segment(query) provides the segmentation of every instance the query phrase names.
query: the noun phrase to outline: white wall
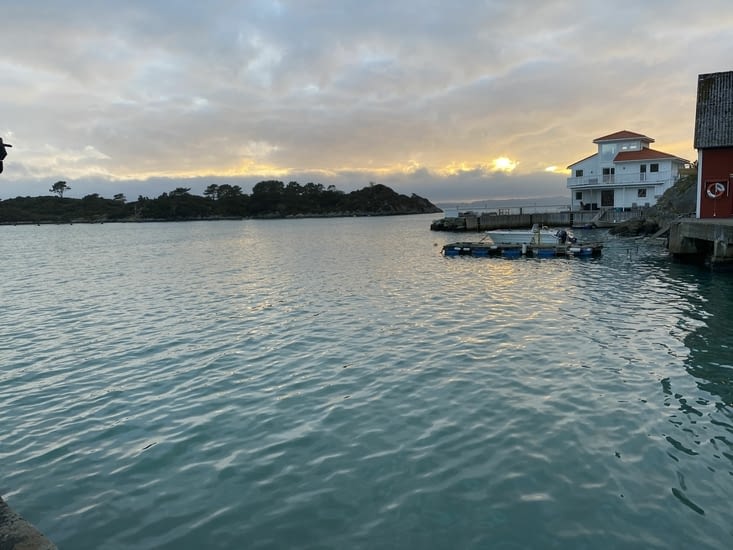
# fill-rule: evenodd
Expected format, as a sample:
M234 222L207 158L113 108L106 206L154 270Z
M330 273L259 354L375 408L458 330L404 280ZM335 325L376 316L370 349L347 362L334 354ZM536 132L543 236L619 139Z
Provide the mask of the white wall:
M583 170L583 177L594 176L598 175L600 171L599 169L598 158L596 154L594 156L579 162L575 164L570 166L570 177L575 177L576 170Z

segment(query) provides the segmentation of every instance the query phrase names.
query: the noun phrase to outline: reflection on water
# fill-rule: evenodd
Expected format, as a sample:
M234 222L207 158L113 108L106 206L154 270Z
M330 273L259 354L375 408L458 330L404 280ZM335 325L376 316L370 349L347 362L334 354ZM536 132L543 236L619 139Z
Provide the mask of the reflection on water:
M733 326L730 321L730 298L733 293L733 280L724 276L703 275L706 280L703 294L701 298L699 327L688 335L685 342L690 351L686 364L688 373L697 379L697 384L699 388L715 397L718 406L733 406Z
M670 409L665 439L671 445L667 455L674 461L677 480L670 492L696 514L706 515L705 508L696 503L693 494L700 495L708 488L718 486L720 475L733 476L733 357L733 349L728 342L733 342L733 328L728 322L733 283L729 278L699 270L688 270L673 265L669 270L670 282L685 289L684 301L681 305L687 314L677 322L676 329L684 331L685 354L683 363L686 375L679 373L660 380L665 405Z

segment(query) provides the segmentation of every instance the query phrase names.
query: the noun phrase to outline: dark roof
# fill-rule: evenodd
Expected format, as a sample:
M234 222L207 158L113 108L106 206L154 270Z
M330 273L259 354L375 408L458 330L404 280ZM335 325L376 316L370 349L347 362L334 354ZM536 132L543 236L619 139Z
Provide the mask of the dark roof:
M733 146L733 71L704 74L698 75L698 83L694 145L696 149Z
M624 162L648 160L667 159L677 160L683 163L688 163L689 161L673 155L648 148L642 148L644 149L633 151L623 151L618 153L614 159L614 162Z
M622 130L593 140L593 143L633 139L639 139L646 142L651 143L655 140L644 135L633 132L626 130Z

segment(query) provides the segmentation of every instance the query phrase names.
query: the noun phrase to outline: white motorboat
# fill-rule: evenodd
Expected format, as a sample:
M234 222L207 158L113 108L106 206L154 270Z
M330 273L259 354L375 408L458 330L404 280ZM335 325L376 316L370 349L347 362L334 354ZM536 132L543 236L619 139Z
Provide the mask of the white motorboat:
M565 230L561 230L549 229L545 227L541 228L536 224L529 230L514 229L500 230L490 230L485 233L496 245L519 244L547 245L558 244L564 244L567 242L575 242L575 238Z

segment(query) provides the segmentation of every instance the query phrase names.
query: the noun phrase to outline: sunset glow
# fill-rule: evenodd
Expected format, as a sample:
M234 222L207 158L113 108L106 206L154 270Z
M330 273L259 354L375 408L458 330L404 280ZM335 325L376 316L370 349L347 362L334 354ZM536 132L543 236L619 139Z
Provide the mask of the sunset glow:
M494 1L420 9L410 4L348 0L337 4L266 0L180 10L158 2L96 6L90 18L88 2L39 0L21 9L3 11L0 59L0 136L12 144L0 182L0 198L44 194L55 180L69 181L71 197L94 193L109 197L131 185L152 195L175 188L185 178L196 193L211 183L234 183L246 190L263 179L314 181L348 191L376 180L404 194L416 193L432 200L463 200L505 195L509 177L516 196L566 196L566 166L595 152L594 138L627 128L654 138L661 150L692 159L697 74L730 68L729 45L733 39L733 12L727 8L692 10L682 0L670 0L661 11L653 4L639 4L632 21L622 11L604 13L604 24L589 44L588 29L599 30L595 4L574 0L549 7L539 0L516 4ZM685 47L701 33L719 38L706 44L704 67L695 48ZM659 40L643 23L651 20L676 40ZM618 56L619 39L634 36L634 53ZM667 91L652 98L642 91L660 80ZM614 73L613 87L594 86ZM559 35L557 29L571 19L575 23ZM642 59L655 59L640 75Z
M492 166L494 171L513 172L517 168L518 162L512 160L506 157L500 157L492 160Z

